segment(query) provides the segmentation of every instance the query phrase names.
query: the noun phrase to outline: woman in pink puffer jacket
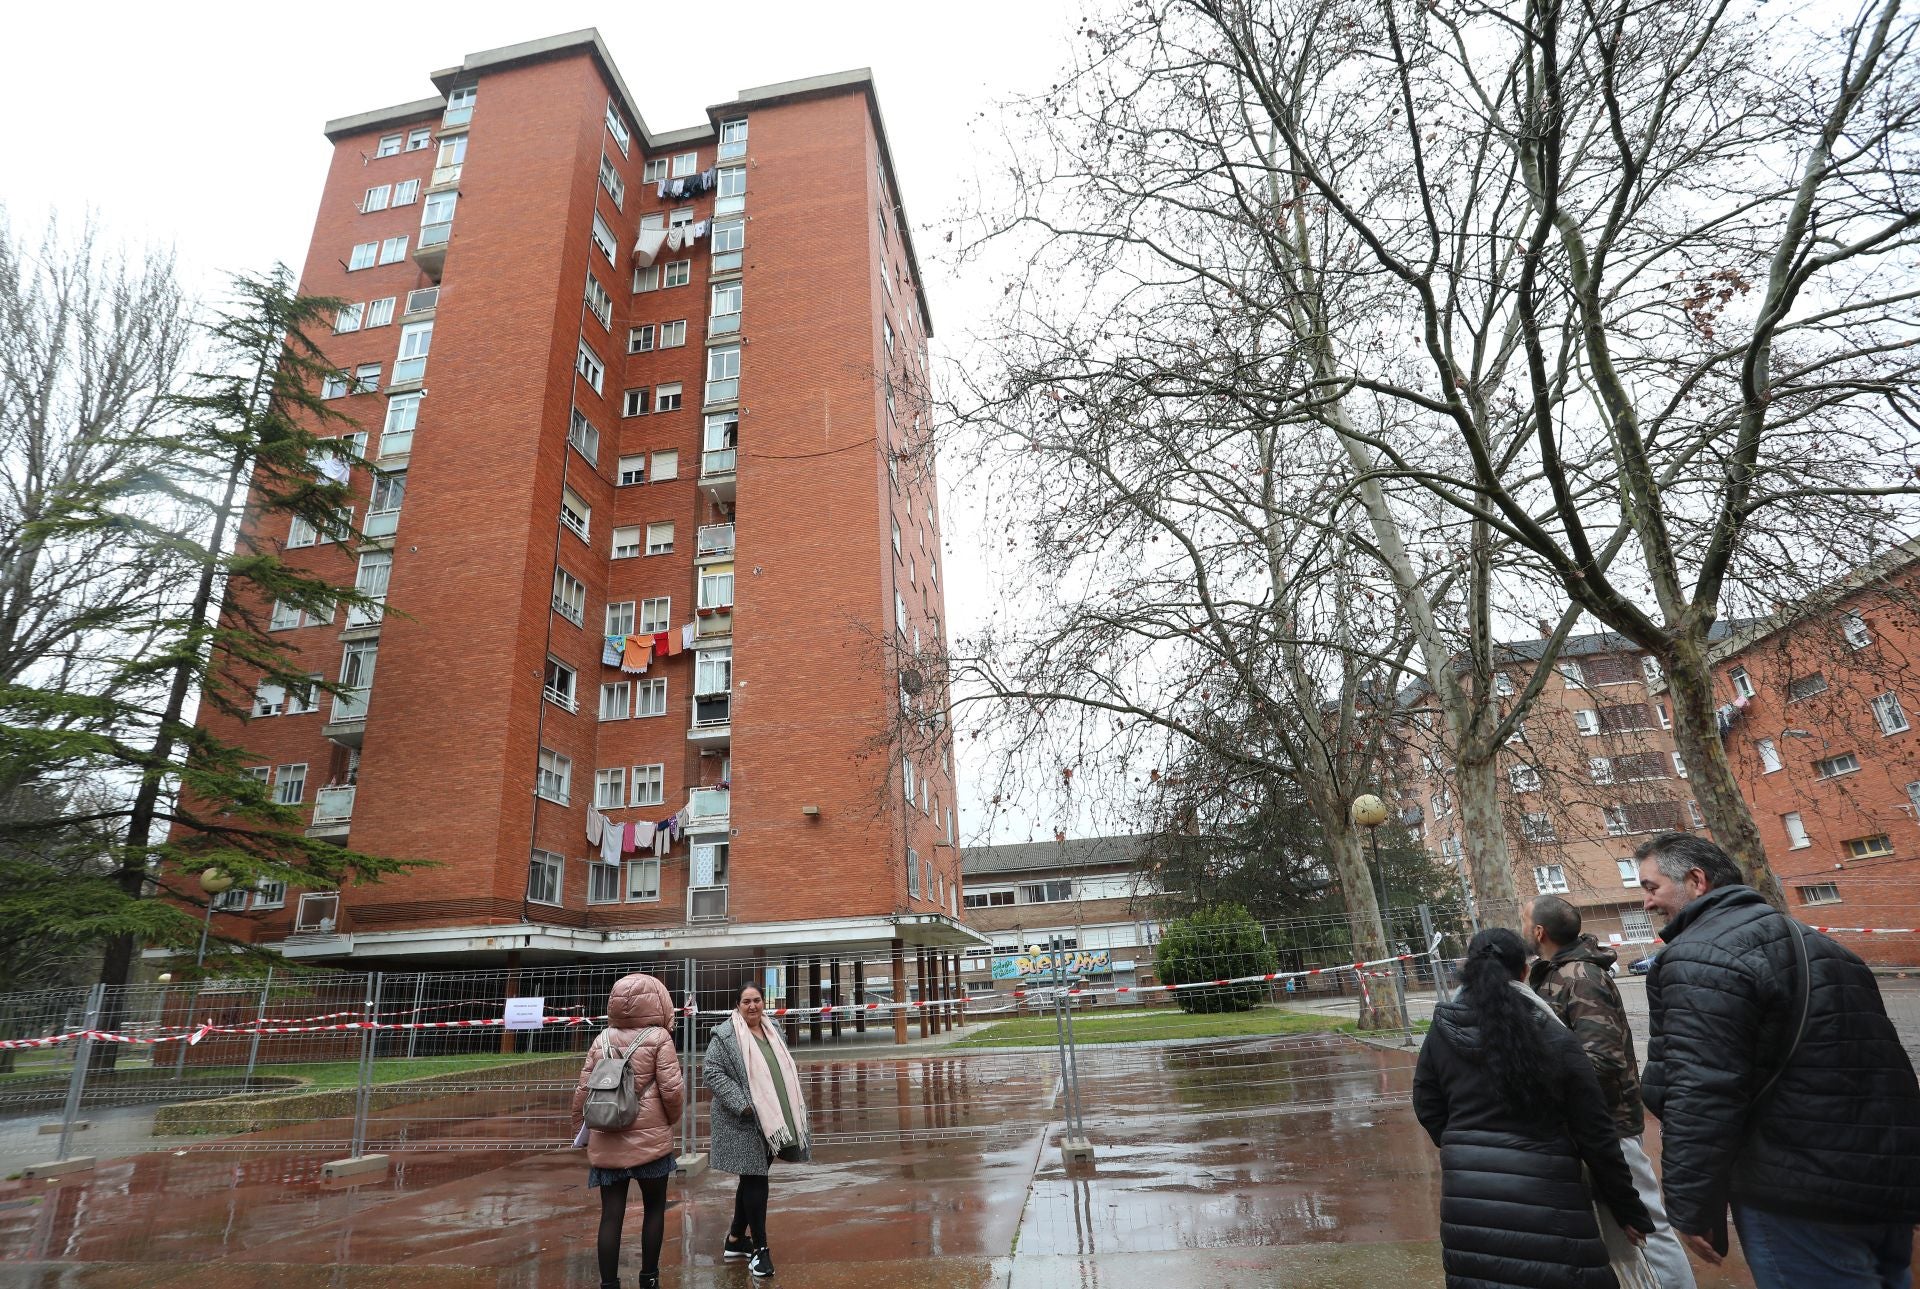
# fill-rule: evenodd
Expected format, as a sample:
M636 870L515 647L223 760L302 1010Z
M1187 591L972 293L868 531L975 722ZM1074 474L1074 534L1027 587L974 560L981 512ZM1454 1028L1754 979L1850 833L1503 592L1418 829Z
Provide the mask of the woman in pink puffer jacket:
M587 1079L604 1050L628 1053L639 1110L633 1123L623 1131L588 1131L589 1186L601 1189L601 1215L598 1234L598 1258L602 1289L619 1289L618 1262L630 1178L639 1183L644 1209L640 1289L657 1289L659 1257L663 1240L667 1178L675 1171L675 1129L684 1109L684 1085L671 1030L674 1016L670 995L659 978L635 972L615 982L608 999L609 1028L590 1046L573 1098L571 1114L576 1137L582 1125Z

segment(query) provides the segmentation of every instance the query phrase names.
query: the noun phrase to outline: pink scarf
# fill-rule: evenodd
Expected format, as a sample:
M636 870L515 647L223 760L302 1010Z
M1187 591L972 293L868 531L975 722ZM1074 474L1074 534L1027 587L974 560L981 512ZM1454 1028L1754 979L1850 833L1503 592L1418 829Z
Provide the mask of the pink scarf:
M750 1028L737 1009L730 1017L736 1044L740 1050L748 1079L750 1095L758 1121L773 1155L796 1143L804 1150L810 1142L806 1113L797 1071L777 1025L763 1018L762 1029L780 1070L797 1134L788 1131L771 1071Z

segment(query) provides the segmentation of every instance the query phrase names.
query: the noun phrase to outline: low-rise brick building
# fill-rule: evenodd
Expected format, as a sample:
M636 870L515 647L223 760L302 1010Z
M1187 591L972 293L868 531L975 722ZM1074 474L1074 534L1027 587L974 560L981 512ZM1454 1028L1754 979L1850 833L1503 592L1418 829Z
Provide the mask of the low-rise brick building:
M1069 978L1099 986L1154 984L1152 944L1158 935L1140 866L1150 839L1145 834L967 848L964 857L964 906L971 928L992 943L970 949L963 960L962 981L974 996L1052 983L1056 978L1050 961L1041 961L1057 938L1065 942Z

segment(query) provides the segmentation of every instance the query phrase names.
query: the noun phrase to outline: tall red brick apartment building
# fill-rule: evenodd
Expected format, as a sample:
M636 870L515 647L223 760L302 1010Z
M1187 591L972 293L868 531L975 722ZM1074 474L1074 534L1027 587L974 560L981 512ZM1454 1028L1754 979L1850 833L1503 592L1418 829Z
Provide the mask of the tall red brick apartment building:
M385 613L313 622L275 608L274 626L350 698L261 692L245 729L209 713L206 724L255 752L282 800L312 805L314 833L439 866L339 894L268 889L231 897L225 931L279 941L297 959L371 966L610 960L650 954L882 956L901 947L942 960L979 939L962 928L952 755L945 732L907 756L898 720L938 706L913 664L943 640L939 512L931 457L915 450L931 324L870 74L846 73L750 89L687 129L651 132L596 32L585 31L476 54L432 77L435 97L328 122L334 152L302 281L305 291L351 300L326 351L342 373L325 392L362 426L373 469L352 474L361 546L307 530L258 533L290 558L385 597ZM590 806L616 826L683 816L684 834L608 864L587 837ZM650 637L644 674L606 663L609 635Z

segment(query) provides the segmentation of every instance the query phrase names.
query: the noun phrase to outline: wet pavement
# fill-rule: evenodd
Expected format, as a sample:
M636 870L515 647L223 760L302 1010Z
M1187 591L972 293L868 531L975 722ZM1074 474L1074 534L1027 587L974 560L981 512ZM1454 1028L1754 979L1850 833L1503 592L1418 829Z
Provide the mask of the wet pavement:
M820 1140L812 1166L775 1168L770 1224L781 1271L775 1286L1056 1289L1165 1284L1419 1288L1439 1285L1437 1160L1405 1103L1411 1056L1330 1037L1228 1041L1205 1047L1083 1049L1083 1090L1097 1156L1092 1168L1061 1165L1055 1068L1047 1053L1004 1052L820 1061L805 1067ZM102 1289L113 1287L497 1286L508 1289L597 1286L591 1243L598 1209L579 1153L529 1148L553 1139L554 1111L491 1118L469 1097L450 1098L434 1120L409 1120L409 1146L422 1145L422 1122L440 1123L450 1149L401 1151L389 1176L351 1187L320 1181L321 1154L292 1132L239 1149L147 1154L103 1163L91 1177L61 1185L0 1183L0 1285ZM712 1174L671 1186L662 1283L692 1289L749 1284L745 1271L718 1258L732 1204L732 1177ZM628 1275L637 1271L638 1200L629 1206ZM1703 1289L1750 1284L1743 1271L1702 1280Z

